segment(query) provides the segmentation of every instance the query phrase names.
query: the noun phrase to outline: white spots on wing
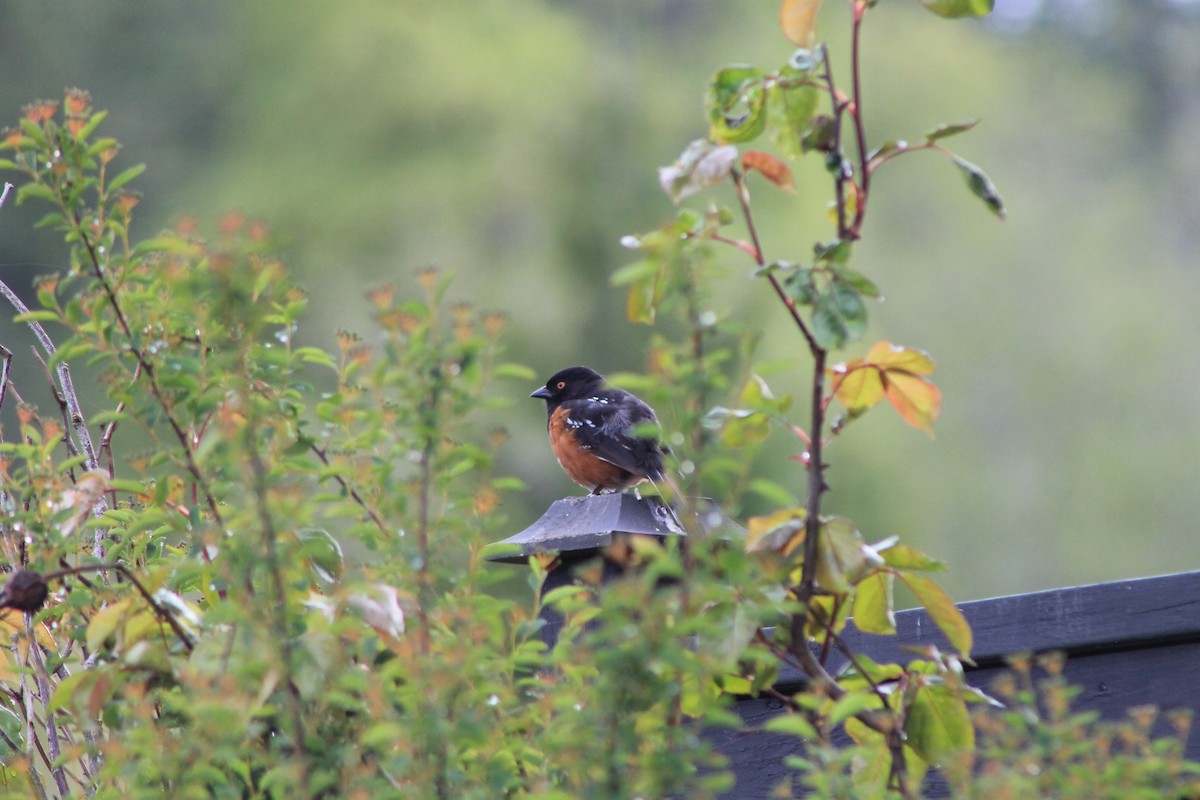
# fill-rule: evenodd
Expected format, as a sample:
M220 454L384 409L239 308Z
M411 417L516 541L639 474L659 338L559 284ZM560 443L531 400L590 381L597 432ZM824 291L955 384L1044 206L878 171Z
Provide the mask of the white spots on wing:
M589 402L593 402L601 404L607 404L611 401L605 397L596 396L588 398Z

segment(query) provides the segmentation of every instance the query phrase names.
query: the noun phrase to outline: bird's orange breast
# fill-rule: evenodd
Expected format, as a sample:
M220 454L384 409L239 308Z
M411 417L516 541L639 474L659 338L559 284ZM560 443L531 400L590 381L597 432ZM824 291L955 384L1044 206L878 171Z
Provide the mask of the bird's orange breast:
M548 425L550 442L554 453L561 466L572 480L592 491L621 491L642 481L626 470L600 458L579 443L569 422L569 412L560 406L551 414Z

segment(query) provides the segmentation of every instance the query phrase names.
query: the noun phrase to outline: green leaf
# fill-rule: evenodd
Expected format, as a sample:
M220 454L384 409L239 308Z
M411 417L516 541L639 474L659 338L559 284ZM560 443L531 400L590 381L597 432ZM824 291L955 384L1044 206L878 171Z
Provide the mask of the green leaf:
M845 284L863 296L879 298L880 294L877 285L866 276L852 269L836 264L830 264L829 269L837 280Z
M922 4L933 13L946 18L979 17L985 16L993 10L995 0L922 0Z
M92 687L99 678L101 672L94 670L81 670L60 681L54 691L47 708L48 714L69 706L73 707L77 705L74 696L76 692L86 689L90 691Z
M941 139L950 137L969 130L978 124L978 120L974 119L969 119L957 123L943 124L938 126L926 133L925 137L928 142L933 142Z
M28 312L14 316L13 321L18 323L37 322L54 322L59 320L59 315L56 311L50 310L32 310Z
M871 573L857 584L852 613L855 625L864 633L883 635L895 634L895 620L893 596L893 583L894 577L891 572L877 571Z
M835 702L829 713L829 719L832 724L838 724L868 709L879 708L880 704L879 699L870 689L860 691L848 692Z
M93 113L88 120L80 130L76 138L80 141L86 141L106 118L109 113L104 110Z
M784 286L790 296L800 305L812 305L817 298L818 292L812 268L800 267L791 272L784 280Z
M492 372L493 378L525 380L536 380L537 374L530 368L524 365L510 362L505 362L495 366Z
M761 69L744 65L736 65L720 69L710 81L706 95L706 105L710 122L710 138L722 144L741 143L757 138L764 130L766 122L766 93L764 83L765 74Z
M109 193L114 192L134 179L143 173L146 168L146 164L138 164L123 171L113 178L108 184L105 190Z
M622 267L614 272L610 278L610 283L615 286L632 284L657 274L661 264L653 258L647 258L640 261Z
M946 759L957 753L973 749L975 740L974 731L965 701L956 691L942 683L929 683L917 689L906 717L904 729L907 743L926 762L936 765L945 763Z
M813 320L813 335L821 346L828 349L835 349L843 347L850 341L860 338L865 334L867 325L867 312L861 294L849 284L839 281L834 281L826 292L820 295L814 303Z
M779 483L767 478L759 477L751 479L747 485L747 491L759 496L774 506L790 506L795 505L796 499L791 491Z
M805 73L788 67L781 71L780 76L767 91L767 124L772 142L786 157L798 157L807 152L803 142L812 125L812 119L818 108L819 94L816 87L801 82Z
M969 657L973 641L973 633L965 618L948 595L939 584L928 578L910 573L901 573L901 579L913 593L954 648L964 657Z
M52 190L44 184L36 183L28 183L18 188L16 199L17 205L21 205L29 199L33 198L42 200L53 203L57 201Z
M865 541L853 522L843 517L832 517L823 521L820 532L816 575L817 583L823 589L840 594L848 592L854 583L859 580L866 569L879 559L865 547Z
M964 172L970 190L987 204L998 217L1004 220L1006 213L1003 200L996 187L988 176L977 166L956 155L952 157L955 164Z
M763 727L765 731L784 734L812 740L818 739L819 735L815 728L802 716L796 713L784 713L767 720Z

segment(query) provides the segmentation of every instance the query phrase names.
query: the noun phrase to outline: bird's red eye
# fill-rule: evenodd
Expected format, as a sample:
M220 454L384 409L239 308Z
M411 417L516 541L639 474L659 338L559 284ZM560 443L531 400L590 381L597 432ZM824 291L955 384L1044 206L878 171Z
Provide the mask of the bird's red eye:
M565 381L559 381L556 385L556 389L560 390L564 389L567 385Z

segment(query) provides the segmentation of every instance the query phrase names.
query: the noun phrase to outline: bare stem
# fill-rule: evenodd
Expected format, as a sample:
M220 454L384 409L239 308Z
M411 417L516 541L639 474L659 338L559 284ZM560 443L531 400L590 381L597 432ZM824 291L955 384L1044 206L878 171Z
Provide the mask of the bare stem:
M97 469L98 463L79 401L71 380L69 370L65 362L60 362L55 369L58 379L58 387L53 387L66 404L69 411L71 427L75 434L87 459L86 463L89 470ZM47 359L52 360L56 352L56 347L42 325L36 319L27 322L41 346ZM17 294L4 282L0 280L0 291L20 315L29 313L29 309Z
M868 166L868 153L862 106L863 98L860 77L860 44L862 23L867 6L865 0L854 0L851 46L852 104L850 109L854 124L859 161L859 185L854 222L851 228L854 239L858 237L865 216L871 175Z
M61 751L53 712L49 708L51 689L45 663L33 629L32 615L25 615L26 631L30 641L29 651L33 660L40 699L47 716L44 720L48 753L51 760L51 773L62 797L69 796L69 787L64 769L59 762Z

